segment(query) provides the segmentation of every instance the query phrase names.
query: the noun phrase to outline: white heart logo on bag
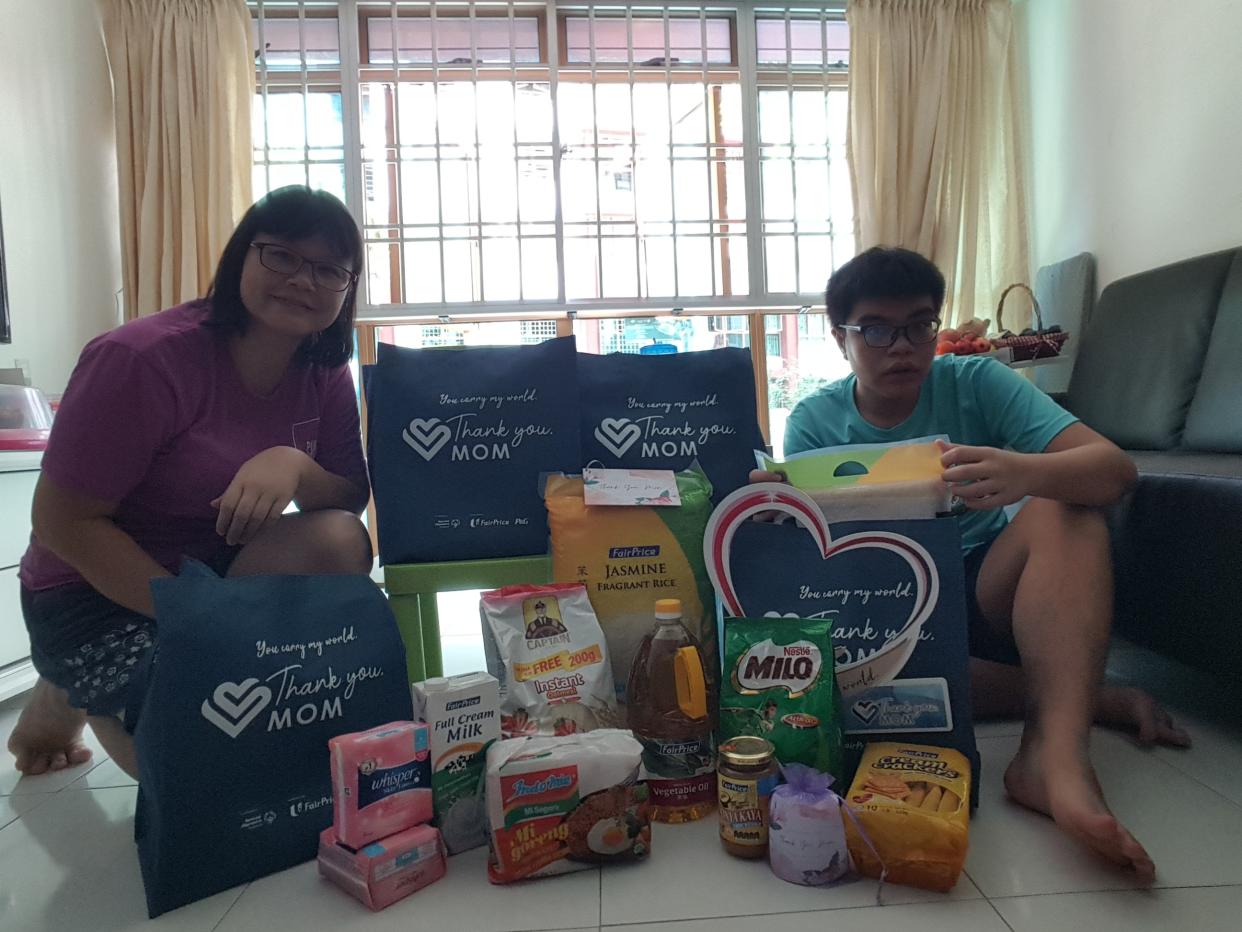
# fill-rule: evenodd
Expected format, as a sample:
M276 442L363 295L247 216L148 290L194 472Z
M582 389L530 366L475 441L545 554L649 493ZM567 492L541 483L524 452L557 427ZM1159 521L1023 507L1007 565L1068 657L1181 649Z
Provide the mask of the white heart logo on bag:
M864 724L870 724L880 710L879 704L872 700L866 699L857 702L853 705L852 710Z
M426 419L417 418L410 421L408 427L402 430L402 440L427 461L431 461L451 438L452 433L449 427L436 418Z
M904 624L880 649L869 655L835 667L837 682L844 697L856 695L876 686L891 682L903 668L917 645L922 628L934 609L939 597L939 575L931 556L922 545L904 535L883 531L862 531L834 541L822 512L812 499L802 491L781 483L763 483L741 487L722 500L709 519L704 538L704 555L709 577L726 610L735 617L753 617L764 614L760 610L751 615L742 606L733 584L730 561L731 542L737 528L757 514L774 511L790 515L812 536L824 561L851 550L878 549L894 553L907 563L914 575L915 590L912 609Z
M260 685L257 678L248 678L239 684L227 681L217 686L211 698L202 702L201 713L206 719L231 737L236 738L272 701L272 692L266 685Z
M596 439L607 449L620 459L640 438L642 431L639 426L628 419L604 418L594 432Z

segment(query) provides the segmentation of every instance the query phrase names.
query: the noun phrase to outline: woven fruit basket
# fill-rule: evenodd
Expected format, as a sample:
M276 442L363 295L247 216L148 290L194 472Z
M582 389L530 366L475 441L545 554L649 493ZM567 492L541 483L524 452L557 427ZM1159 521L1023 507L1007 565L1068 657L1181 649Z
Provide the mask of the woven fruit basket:
M1044 328L1041 310L1032 288L1023 283L1010 284L1002 293L996 310L996 324L1002 334L991 341L999 349L1008 349L1012 354L1013 362L1058 356L1069 338L1069 334L1061 330L1059 326ZM1037 326L1032 332L1015 335L1003 329L1002 316L1006 297L1017 288L1029 294L1033 307Z

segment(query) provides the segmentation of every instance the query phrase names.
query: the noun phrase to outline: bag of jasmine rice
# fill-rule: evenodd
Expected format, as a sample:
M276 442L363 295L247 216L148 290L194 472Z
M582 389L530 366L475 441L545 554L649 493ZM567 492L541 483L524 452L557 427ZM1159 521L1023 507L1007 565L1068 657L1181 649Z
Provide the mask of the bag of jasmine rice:
M719 738L721 742L742 734L766 738L774 744L778 761L783 764L800 763L837 777L842 774L842 743L834 669L830 619L758 618L725 618L724 637L725 669L721 688Z
M630 670L641 640L654 626L653 605L658 598L677 598L683 603L683 624L699 641L704 653L704 663L713 689L718 663L714 596L704 563L703 538L711 509L711 484L700 470L691 470L675 474L681 504L677 506L586 506L582 477L554 476L546 481L545 496L551 534L554 581L582 583L606 638L619 700L623 703Z

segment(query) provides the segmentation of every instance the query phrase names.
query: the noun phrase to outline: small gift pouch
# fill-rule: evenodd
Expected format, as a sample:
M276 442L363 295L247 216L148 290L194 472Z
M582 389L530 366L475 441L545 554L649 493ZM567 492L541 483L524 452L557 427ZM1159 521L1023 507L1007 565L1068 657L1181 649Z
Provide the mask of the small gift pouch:
M841 800L830 788L834 778L805 765L793 763L782 767L785 783L776 788L770 799L769 860L772 871L783 880L801 885L818 886L838 881L849 872L850 862L844 829Z
M843 819L848 818L858 827L853 813L830 787L835 778L808 766L795 763L780 767L785 782L775 789L770 799L769 818L769 861L772 871L783 880L801 885L822 886L841 880L852 871ZM881 872L876 891L876 903L880 905L883 885L887 872L880 860ZM875 850L866 834L859 828L859 835L874 855Z

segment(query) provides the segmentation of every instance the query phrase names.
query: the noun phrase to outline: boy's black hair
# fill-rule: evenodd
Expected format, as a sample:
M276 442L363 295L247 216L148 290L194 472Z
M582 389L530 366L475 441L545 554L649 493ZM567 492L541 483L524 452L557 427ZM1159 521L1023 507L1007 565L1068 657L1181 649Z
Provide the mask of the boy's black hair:
M223 250L207 298L210 304L208 324L224 333L244 333L250 318L240 295L241 272L252 243L266 233L297 240L320 236L352 272L361 273L363 268L363 242L356 223L342 202L327 192L299 185L291 185L271 191L248 209ZM356 280L347 290L340 314L331 326L304 341L298 353L302 359L315 365L334 367L345 364L353 355L357 284Z
M917 252L897 247L876 246L862 252L833 273L828 283L825 297L828 316L833 327L846 323L858 302L866 300L929 296L938 312L942 306L946 288L944 277L935 265Z

